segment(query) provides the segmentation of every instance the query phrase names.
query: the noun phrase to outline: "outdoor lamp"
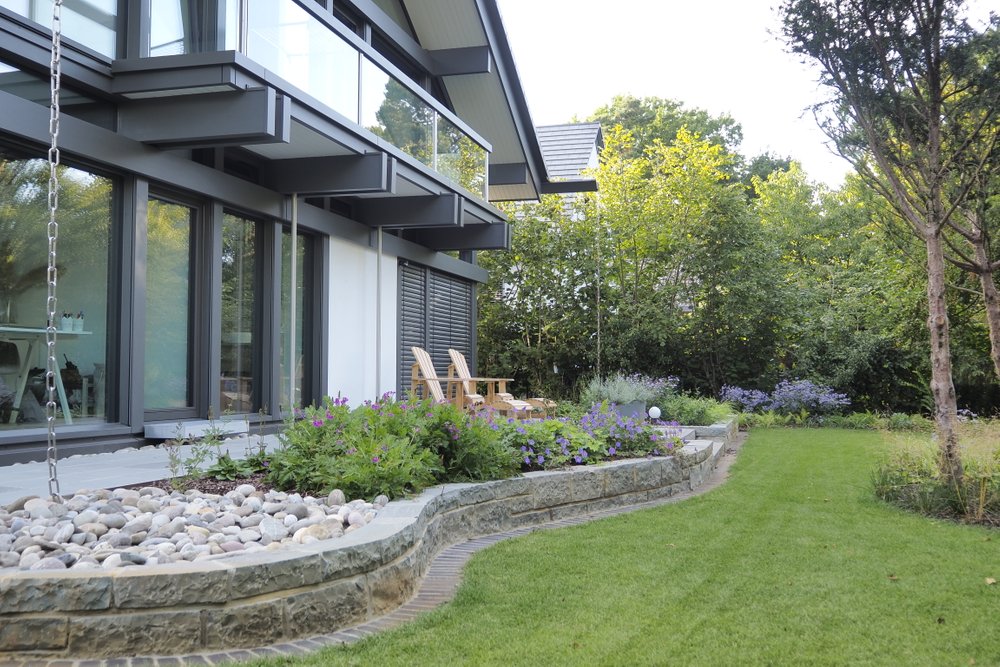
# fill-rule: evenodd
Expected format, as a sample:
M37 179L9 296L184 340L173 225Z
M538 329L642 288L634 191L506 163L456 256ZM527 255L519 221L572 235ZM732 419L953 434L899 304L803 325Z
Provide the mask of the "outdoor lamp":
M661 414L661 410L656 406L652 406L648 411L648 415L651 419L655 420L660 418Z

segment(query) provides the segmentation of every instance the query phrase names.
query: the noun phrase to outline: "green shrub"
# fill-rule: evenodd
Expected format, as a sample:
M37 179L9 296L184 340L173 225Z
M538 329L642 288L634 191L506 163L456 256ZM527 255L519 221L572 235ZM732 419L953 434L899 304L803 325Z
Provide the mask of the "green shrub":
M637 401L647 403L657 397L665 390L668 380L663 380L652 378L639 374L627 374L617 373L605 378L594 377L587 384L581 392L581 402L584 406L588 406L606 401L617 404L625 404Z
M698 397L681 393L673 393L659 398L660 402L656 404L661 410L661 418L666 421L674 421L684 425L710 425L726 419L733 415L733 411L729 405L710 398Z
M345 399L326 399L322 406L304 409L289 422L281 436L282 447L269 456L269 480L280 488L320 494L336 487L360 497L373 497L381 493L394 497L419 490L437 482L497 479L512 475L518 470L517 460L487 421L466 414L451 404L424 400L395 401L388 393L375 401L368 401L352 410Z
M326 491L340 487L349 498L369 498L384 494L391 498L399 498L410 492L418 491L434 484L439 460L430 450L420 448L415 442L408 438L389 435L379 437L372 437L361 440L350 454L337 457L331 461L330 472L334 483Z

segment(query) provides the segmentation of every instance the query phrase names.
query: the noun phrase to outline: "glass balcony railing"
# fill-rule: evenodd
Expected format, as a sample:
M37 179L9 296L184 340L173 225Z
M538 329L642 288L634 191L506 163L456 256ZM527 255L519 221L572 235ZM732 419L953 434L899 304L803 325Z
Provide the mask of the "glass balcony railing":
M366 129L485 200L487 196L487 150L444 111L416 92L417 86L389 70L293 0L218 0L214 3L201 0L151 0L150 57L220 50L237 50L354 123Z
M61 9L61 28L63 36L112 59L116 56L117 0L75 0L65 3ZM52 1L26 0L0 0L0 7L10 10L48 28L52 26L53 5Z

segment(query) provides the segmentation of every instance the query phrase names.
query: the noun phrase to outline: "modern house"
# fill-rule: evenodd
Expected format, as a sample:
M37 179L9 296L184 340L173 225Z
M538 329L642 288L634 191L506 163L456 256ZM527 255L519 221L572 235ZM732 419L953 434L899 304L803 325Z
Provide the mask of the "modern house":
M442 368L450 345L475 360L475 290L486 274L475 263L475 251L507 248L508 223L491 201L534 199L544 193L593 189L592 180L558 180L546 170L495 0L66 0L62 8L58 285L60 378L59 439L62 455L118 447L171 424L230 413L273 424L294 408L338 392L356 402L409 387L409 346L424 345ZM0 464L43 456L46 430L37 418L46 316L45 286L40 271L47 259L49 103L51 1L0 0Z

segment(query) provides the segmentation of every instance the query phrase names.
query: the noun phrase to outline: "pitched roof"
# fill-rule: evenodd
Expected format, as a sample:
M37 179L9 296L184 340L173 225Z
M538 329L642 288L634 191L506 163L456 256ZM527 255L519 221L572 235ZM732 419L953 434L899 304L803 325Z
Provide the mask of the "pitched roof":
M596 167L596 159L603 147L603 138L600 124L595 122L542 126L537 127L536 131L549 178L553 180L573 180L582 178L584 169Z

